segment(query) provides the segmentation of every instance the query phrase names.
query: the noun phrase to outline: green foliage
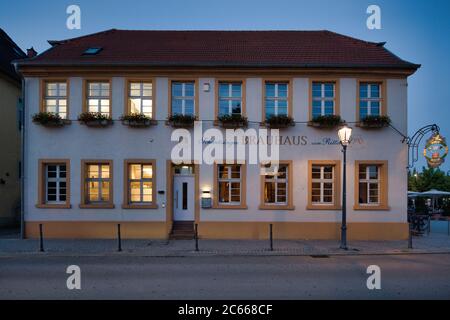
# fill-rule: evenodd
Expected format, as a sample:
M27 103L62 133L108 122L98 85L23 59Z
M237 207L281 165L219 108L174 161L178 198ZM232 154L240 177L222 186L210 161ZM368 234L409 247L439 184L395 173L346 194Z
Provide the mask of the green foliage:
M294 121L293 118L286 115L273 115L269 117L265 121L267 125L268 125L271 127L286 127L294 125Z
M423 192L433 189L450 192L450 177L444 172L438 169L428 168L423 167L422 172L418 173L415 169L408 174L408 191Z
M63 124L62 118L57 114L56 113L46 112L40 112L38 113L33 115L33 122L38 123L43 125L52 124L56 125Z
M233 124L247 126L248 124L248 119L240 114L234 114L228 115L230 114L226 114L224 115L218 116L218 121L219 121L223 124Z
M389 116L380 116L370 115L361 119L361 123L366 126L372 126L383 127L388 126L391 122L391 118L390 120Z
M197 117L193 115L174 114L168 118L168 121L174 123L178 124L191 125L196 121Z
M105 121L112 122L112 120L110 117L99 112L95 113L91 112L83 112L85 113L81 113L78 117L78 120L85 123L90 122L96 121L100 122Z
M132 113L130 114L122 115L120 118L120 120L124 121L137 122L143 122L150 121L151 119L151 118L142 113Z
M317 124L323 127L326 127L331 128L336 127L340 125L344 122L339 115L321 115L323 116L318 116L313 118L311 122L314 124Z

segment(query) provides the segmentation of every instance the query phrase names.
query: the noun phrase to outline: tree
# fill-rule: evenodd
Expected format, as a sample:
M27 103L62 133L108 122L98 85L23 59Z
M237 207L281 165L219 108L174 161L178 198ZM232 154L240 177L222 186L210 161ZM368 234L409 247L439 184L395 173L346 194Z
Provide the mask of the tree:
M439 169L427 168L423 167L421 173L418 173L415 168L412 172L408 172L408 190L418 192L424 192L433 189L444 191L450 191L450 176L444 172Z

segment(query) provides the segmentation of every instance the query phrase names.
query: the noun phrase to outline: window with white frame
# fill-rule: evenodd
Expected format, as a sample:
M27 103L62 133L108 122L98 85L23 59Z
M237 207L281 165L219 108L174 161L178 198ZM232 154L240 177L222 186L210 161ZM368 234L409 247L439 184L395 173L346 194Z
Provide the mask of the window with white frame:
M359 169L359 204L366 205L380 205L380 172L381 166L377 165L360 164Z
M288 87L288 83L283 83L267 82L265 85L265 114L266 120L273 116L278 116L282 115L287 116L288 114L288 94L289 96Z
M129 104L130 110L128 111L132 114L143 114L151 119L153 116L153 89L152 82L137 82L133 81L129 82L128 93Z
M191 81L192 82L183 82L175 81L170 85L172 86L171 91L172 92L171 97L171 109L172 115L180 114L181 115L195 115L195 82Z
M219 204L223 204L238 205L241 203L241 185L242 187L241 165L218 165L217 169L218 171L218 200Z
M363 119L368 116L379 116L381 113L382 104L381 106L381 83L375 83L361 82L359 86L359 99L360 97L359 105L360 119Z
M44 98L44 111L51 113L57 114L63 119L67 119L67 82L45 82L44 95L43 100Z
M86 165L85 190L86 193L85 198L87 203L91 204L102 203L106 203L110 201L111 176L110 167L109 163L90 163Z
M96 82L88 81L87 84L87 101L88 111L94 113L100 113L107 116L110 116L110 82Z
M129 203L132 204L149 204L153 202L153 164L148 164L132 163L128 165L128 181Z
M335 88L335 83L331 82L312 82L312 117L313 119L319 116L331 115L335 115L335 95L336 97Z
M330 165L314 165L313 163L312 167L311 178L312 176L311 200L312 204L317 205L330 205L334 203L334 173L334 166Z
M45 204L62 204L66 202L67 198L67 168L66 164L45 164Z
M288 165L282 164L273 168L267 166L264 177L264 204L275 205L288 205L288 183L290 183L288 179L288 169L289 171Z
M218 96L219 102L219 116L228 115L238 114L242 114L242 83L238 82L219 82L218 87L219 85L219 98Z

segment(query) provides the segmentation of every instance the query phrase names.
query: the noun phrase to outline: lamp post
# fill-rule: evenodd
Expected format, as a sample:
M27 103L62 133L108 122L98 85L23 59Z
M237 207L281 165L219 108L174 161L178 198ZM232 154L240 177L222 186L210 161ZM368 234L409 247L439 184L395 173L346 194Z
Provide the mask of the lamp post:
M347 147L350 143L352 131L352 129L345 124L338 132L338 136L342 146L343 158L343 179L342 202L342 212L341 235L341 242L340 249L347 250L347 237L346 214L346 155Z

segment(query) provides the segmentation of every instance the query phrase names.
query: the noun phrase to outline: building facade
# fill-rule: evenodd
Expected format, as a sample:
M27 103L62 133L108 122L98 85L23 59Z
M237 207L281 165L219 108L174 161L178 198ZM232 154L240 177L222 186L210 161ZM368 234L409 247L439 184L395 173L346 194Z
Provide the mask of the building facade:
M176 226L198 224L199 237L207 239L263 239L268 237L269 224L273 225L274 237L280 239L339 239L341 215L342 154L335 127L318 125L317 118L338 115L353 127L353 140L348 150L347 169L347 214L349 239L406 239L408 234L407 215L407 148L397 131L407 133L407 77L415 72L419 66L402 60L385 49L382 44L366 42L326 31L307 32L295 31L109 31L69 40L51 42L52 48L39 56L20 62L19 67L25 78L26 110L24 219L27 237L37 237L41 223L46 237L65 238L116 238L116 227L120 222L123 238L168 238ZM188 132L206 132L210 127L225 132L218 120L225 115L243 115L249 120L247 128L267 129L266 119L278 116L292 118L294 123L280 129L278 138L274 143L264 134L245 141L246 145L279 143L280 161L273 174L268 170L263 175L261 169L271 165L249 164L248 156L231 163L208 163L196 161L174 165L171 154L177 141L171 141L177 115L196 116L201 128L187 128ZM33 121L33 116L41 112L59 113L62 125L49 127ZM389 116L392 127L367 128L362 121L368 116ZM121 121L122 116L131 113L143 114L152 120L145 126L136 128L130 122ZM79 115L87 112L103 114L105 121L78 121ZM204 149L212 143L201 137Z
M2 151L0 158L0 227L8 227L20 224L20 139L19 112L21 96L21 79L16 72L14 67L11 62L17 59L23 59L26 55L2 29L0 29L0 116L0 147Z

